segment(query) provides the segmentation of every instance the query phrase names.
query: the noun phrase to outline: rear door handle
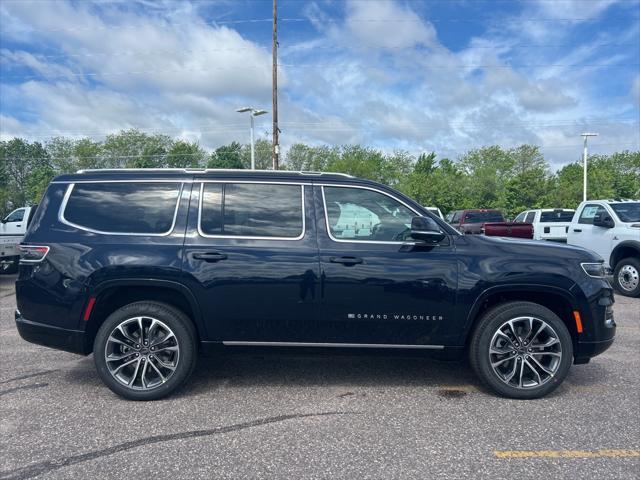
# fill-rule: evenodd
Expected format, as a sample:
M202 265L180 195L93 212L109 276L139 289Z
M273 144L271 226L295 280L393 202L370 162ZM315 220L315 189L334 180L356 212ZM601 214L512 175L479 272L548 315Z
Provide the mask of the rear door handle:
M329 259L331 263L339 263L343 264L347 266L350 266L363 263L363 259L358 257L344 256L342 257L330 257L330 259Z
M227 255L222 253L216 252L197 252L192 254L193 259L201 260L212 263L227 259L228 257Z
M575 229L574 227L573 231L578 233L582 232L582 229Z

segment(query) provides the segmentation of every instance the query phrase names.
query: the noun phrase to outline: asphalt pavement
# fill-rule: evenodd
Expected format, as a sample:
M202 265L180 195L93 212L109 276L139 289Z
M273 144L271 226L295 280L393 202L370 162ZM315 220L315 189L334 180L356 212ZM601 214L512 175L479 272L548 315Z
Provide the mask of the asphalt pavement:
M363 355L286 355L236 354L202 358L186 387L170 398L154 402L131 402L119 398L99 382L92 359L32 345L20 339L13 322L15 276L0 276L0 479L91 479L154 478L158 479L269 478L464 478L521 479L560 478L627 479L640 478L640 300L617 296L614 309L619 333L612 348L586 365L573 366L565 383L549 397L534 401L500 399L480 387L465 362L449 363L426 359Z

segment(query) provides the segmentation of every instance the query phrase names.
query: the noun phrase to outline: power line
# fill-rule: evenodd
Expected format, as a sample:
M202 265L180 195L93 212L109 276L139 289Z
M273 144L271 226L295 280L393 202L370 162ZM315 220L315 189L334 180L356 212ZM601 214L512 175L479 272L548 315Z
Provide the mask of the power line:
M268 69L268 65L263 66L251 65L234 65L236 66L221 67L209 66L198 68L184 68L140 70L131 70L115 72L85 72L79 73L75 72L61 73L56 75L38 74L27 74L5 75L0 73L0 79L20 79L24 80L39 79L56 79L72 77L94 77L155 74L162 73L203 72L215 71L258 70ZM545 67L556 68L562 67L579 68L623 68L640 66L640 63L609 64L605 63L597 64L547 64L541 63L539 64L476 64L432 65L426 64L419 67L423 69L474 69L481 68L486 69L490 68L501 69L526 68L530 67L539 68ZM333 63L331 64L278 64L277 68L306 69L329 68L351 68L355 66L367 68L380 68L384 65L355 63Z

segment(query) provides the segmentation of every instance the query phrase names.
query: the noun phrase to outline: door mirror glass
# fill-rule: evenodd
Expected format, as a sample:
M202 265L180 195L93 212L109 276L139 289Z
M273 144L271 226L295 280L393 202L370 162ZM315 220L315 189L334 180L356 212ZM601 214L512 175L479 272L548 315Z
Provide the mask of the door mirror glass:
M606 228L614 228L615 224L612 218L605 212L599 212L594 216L593 221L593 225L596 226Z
M445 234L440 229L436 222L430 218L421 216L412 217L410 236L415 240L420 240L429 243L436 243L445 238Z

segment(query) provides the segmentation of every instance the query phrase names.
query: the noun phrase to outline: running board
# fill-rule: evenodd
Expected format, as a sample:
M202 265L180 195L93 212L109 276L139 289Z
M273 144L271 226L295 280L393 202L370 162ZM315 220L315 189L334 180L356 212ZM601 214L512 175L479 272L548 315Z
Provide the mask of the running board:
M317 343L295 342L263 342L241 341L222 341L223 345L228 346L259 346L282 347L309 347L332 348L369 348L392 349L413 349L436 350L440 350L444 349L444 345L416 345L394 344L372 344L350 343Z

